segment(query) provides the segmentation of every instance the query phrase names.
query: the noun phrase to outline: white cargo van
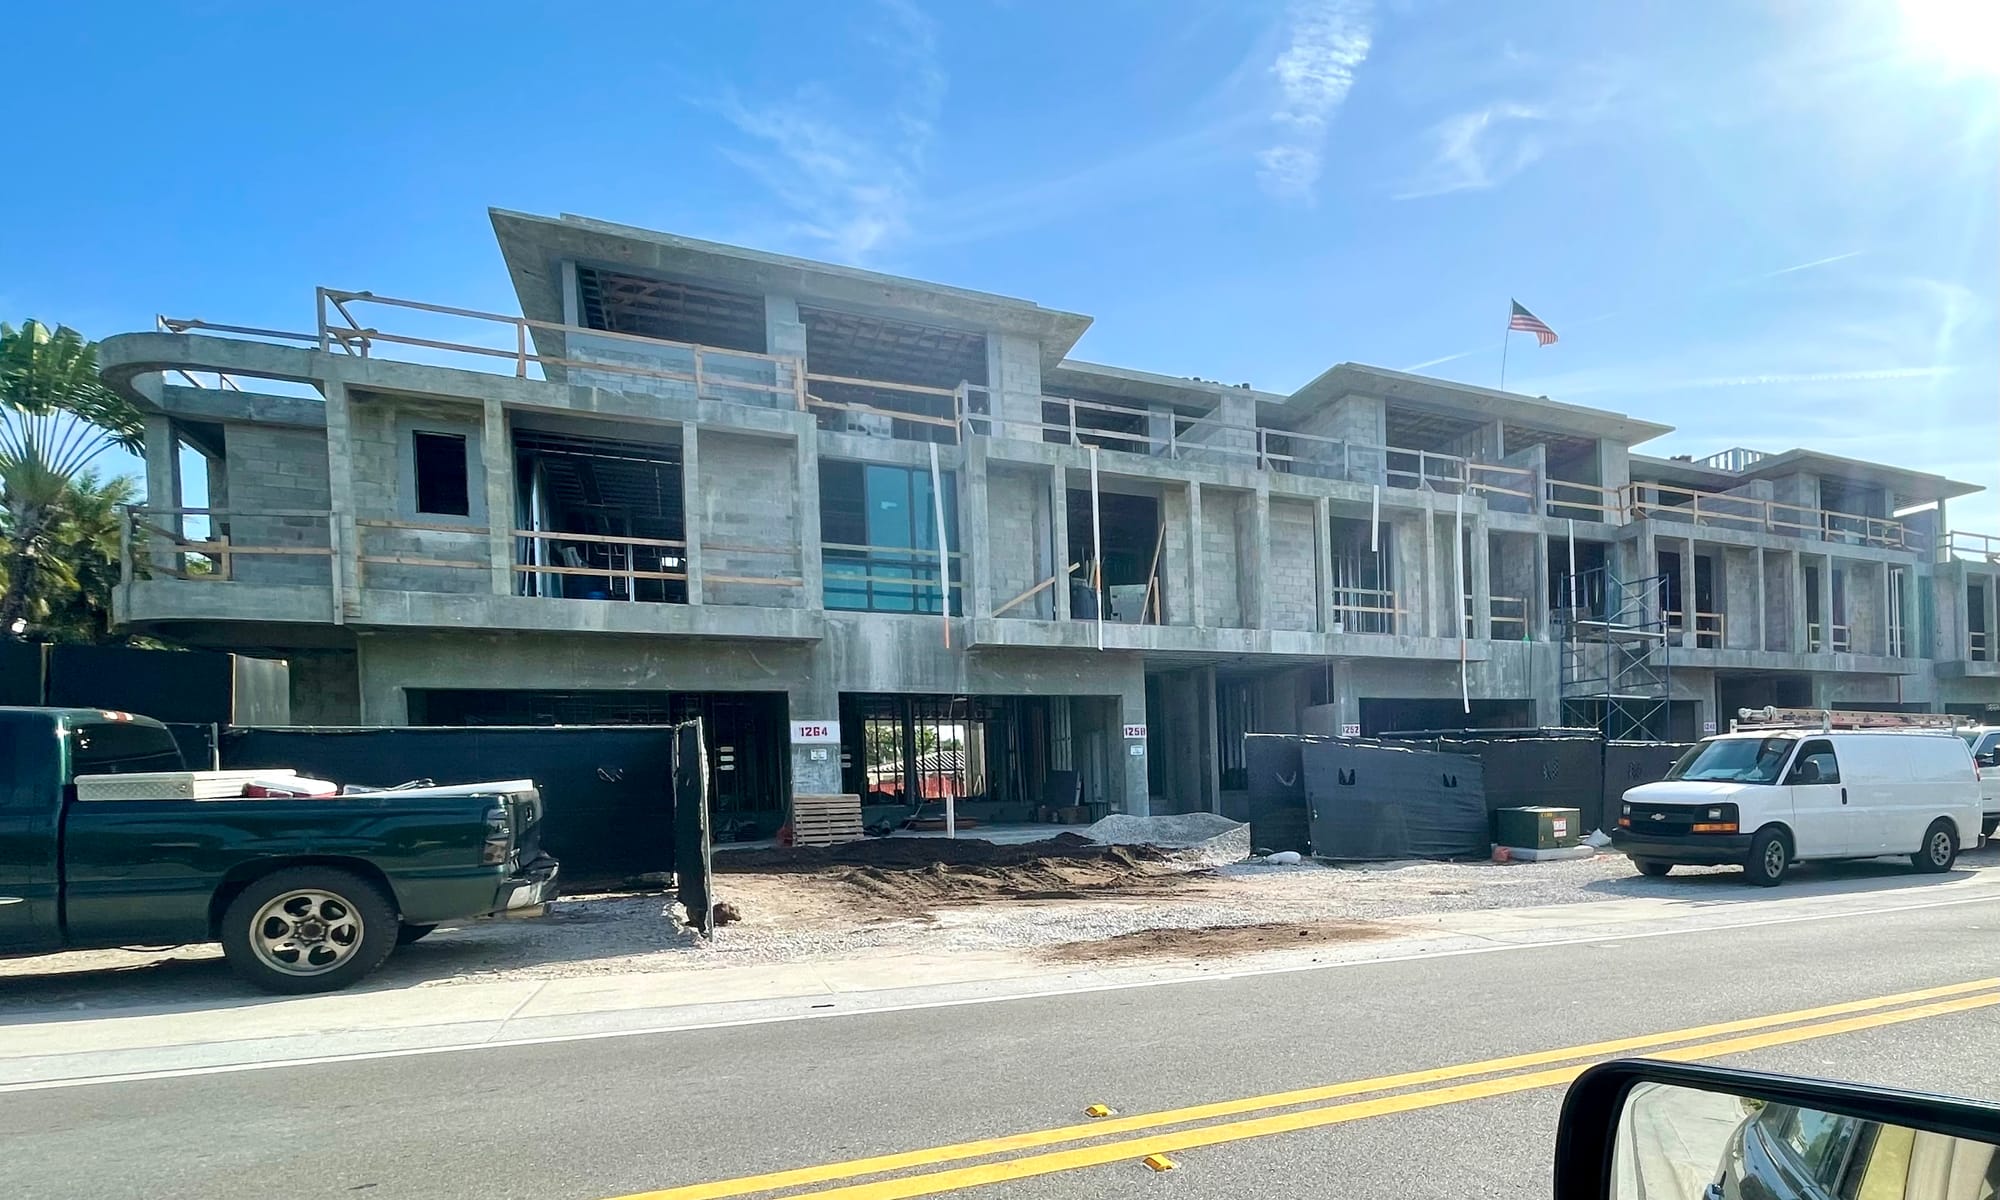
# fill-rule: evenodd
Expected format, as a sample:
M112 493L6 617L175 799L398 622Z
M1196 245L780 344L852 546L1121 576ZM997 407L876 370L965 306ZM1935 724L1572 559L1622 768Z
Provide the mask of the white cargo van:
M1962 847L1977 846L1981 831L1980 785L1966 740L1950 732L1820 732L1790 729L1734 733L1708 738L1689 750L1662 781L1627 790L1610 840L1646 875L1665 875L1675 864L1708 865L1743 864L1750 882L1768 886L1779 883L1795 861L1907 855L1920 870L1948 871Z
M1983 835L1991 837L2000 825L2000 727L1970 727L1958 731L1966 741L1973 754L1980 778L1984 819L1982 829Z

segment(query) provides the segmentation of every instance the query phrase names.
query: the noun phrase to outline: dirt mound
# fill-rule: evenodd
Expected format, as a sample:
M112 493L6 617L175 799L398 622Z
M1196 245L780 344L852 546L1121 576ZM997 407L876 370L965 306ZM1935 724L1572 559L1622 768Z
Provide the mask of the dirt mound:
M1173 928L1142 930L1105 939L1071 942L1050 948L1045 956L1059 962L1100 962L1110 960L1159 958L1208 958L1333 943L1367 940L1388 936L1387 928L1362 922L1326 921L1306 923L1277 923L1199 928Z
M873 838L831 846L813 846L718 852L711 858L716 874L818 872L845 867L916 871L936 866L1001 868L1020 867L1052 861L1111 862L1128 868L1142 862L1162 862L1167 857L1151 847L1103 845L1077 834L1067 832L1045 840L1013 844L998 844L972 838Z
M1022 862L997 864L932 862L910 869L872 865L839 869L818 877L851 888L872 905L913 911L948 904L997 900L1070 900L1101 896L1131 896L1171 887L1187 873L1158 867L1158 857L1145 854L1143 848L1099 847L1106 854L1070 857L1039 856Z

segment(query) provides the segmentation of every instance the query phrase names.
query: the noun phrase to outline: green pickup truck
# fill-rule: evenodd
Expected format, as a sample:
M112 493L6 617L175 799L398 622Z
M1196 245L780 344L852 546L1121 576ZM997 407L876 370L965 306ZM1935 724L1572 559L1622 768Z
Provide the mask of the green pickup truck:
M528 781L308 798L153 799L142 790L136 798L78 800L76 778L184 771L182 756L169 730L152 719L95 709L0 708L0 956L123 946L220 942L229 964L250 983L280 993L322 992L347 986L376 968L398 944L408 944L445 921L536 907L555 895L557 863L539 850L540 796Z

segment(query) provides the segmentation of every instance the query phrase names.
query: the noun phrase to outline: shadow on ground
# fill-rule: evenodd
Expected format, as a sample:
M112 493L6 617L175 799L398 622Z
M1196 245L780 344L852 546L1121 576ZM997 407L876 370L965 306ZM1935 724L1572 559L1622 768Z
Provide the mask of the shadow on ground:
M123 1016L250 1007L296 999L263 993L235 976L216 947L211 945L165 949L82 952L0 963L0 1026L118 1015ZM558 906L547 916L531 920L483 920L445 925L417 944L397 948L379 970L341 994L398 991L491 970L671 951L701 954L696 937L670 918L635 923L629 910L662 909L670 898L660 894L592 900L577 906ZM593 925L616 929L616 941L592 934ZM6 967L38 969L32 974L7 972Z
M1992 844L1961 854L1959 865L1949 872L1931 873L1919 870L1902 856L1796 864L1784 882L1773 889L1749 885L1741 869L1678 867L1666 878L1646 878L1635 871L1629 876L1592 881L1582 885L1582 891L1606 897L1680 898L1711 904L1739 903L1802 896L1923 890L1971 876L1973 868L2000 865L2000 848Z

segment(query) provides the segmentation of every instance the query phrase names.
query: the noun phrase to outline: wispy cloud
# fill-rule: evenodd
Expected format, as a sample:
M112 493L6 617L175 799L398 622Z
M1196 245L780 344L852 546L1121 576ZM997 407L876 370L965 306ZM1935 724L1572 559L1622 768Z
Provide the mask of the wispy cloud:
M1367 57L1373 40L1367 0L1298 0L1290 11L1288 42L1268 68L1277 83L1280 97L1272 116L1273 140L1257 153L1260 182L1270 194L1289 200L1309 200L1319 179L1328 129L1354 83L1355 73Z
M869 36L896 82L888 119L850 124L839 119L836 99L819 86L806 85L787 100L751 105L729 91L715 106L722 116L752 142L752 148L724 149L725 157L764 183L794 217L789 233L844 261L862 261L908 234L924 165L949 82L939 60L935 23L906 0L878 0L889 26Z
M1515 175L1543 156L1548 147L1550 111L1541 105L1502 101L1446 118L1428 131L1433 153L1427 166L1397 198L1410 199L1492 187Z
M1750 276L1733 282L1738 284L1767 280L1848 260L1859 256L1866 251L1856 250L1809 261Z

